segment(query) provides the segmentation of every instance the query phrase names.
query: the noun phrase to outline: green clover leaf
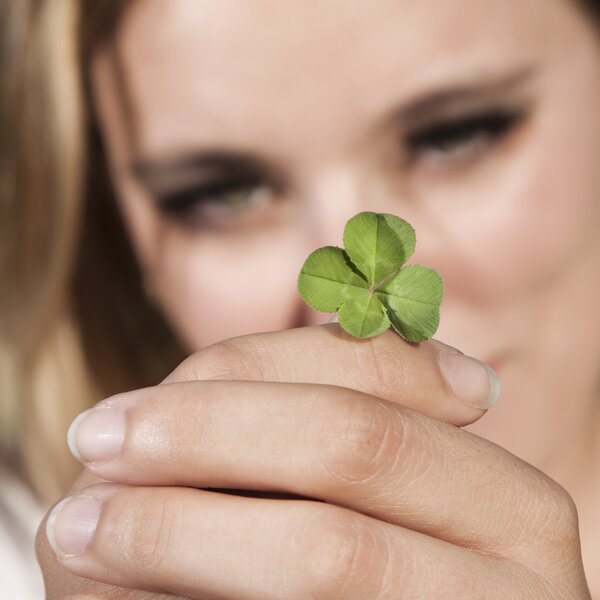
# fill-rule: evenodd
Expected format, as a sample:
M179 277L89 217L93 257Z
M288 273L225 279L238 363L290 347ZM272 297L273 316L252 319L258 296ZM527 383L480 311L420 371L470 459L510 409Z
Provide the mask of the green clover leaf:
M346 224L343 237L345 249L329 246L321 248L310 254L302 267L298 280L298 291L307 304L322 312L337 312L340 325L349 333L359 338L368 338L384 332L391 326L405 339L412 342L423 341L433 336L439 324L439 309L443 294L443 281L435 270L418 265L404 265L415 250L416 239L414 229L404 220L393 215L369 212L362 212L350 219Z

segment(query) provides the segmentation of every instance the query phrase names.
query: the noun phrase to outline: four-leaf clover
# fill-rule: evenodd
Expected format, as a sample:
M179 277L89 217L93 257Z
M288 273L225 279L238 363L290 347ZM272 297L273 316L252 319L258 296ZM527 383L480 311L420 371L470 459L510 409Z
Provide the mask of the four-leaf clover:
M415 250L416 239L414 229L404 220L394 215L368 212L362 212L347 221L343 237L345 249L332 246L323 247L311 253L303 265L298 280L298 290L304 301L317 310L324 312L338 312L339 324L349 333L359 338L367 338L380 334L392 326L405 340L419 342L431 338L439 325L439 309L443 294L443 281L435 270L418 265L404 265Z

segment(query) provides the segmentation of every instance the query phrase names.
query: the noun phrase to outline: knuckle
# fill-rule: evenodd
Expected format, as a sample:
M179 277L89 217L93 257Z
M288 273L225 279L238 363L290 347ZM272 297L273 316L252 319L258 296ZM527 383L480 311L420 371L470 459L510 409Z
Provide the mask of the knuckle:
M108 503L103 516L110 524L105 530L103 536L110 537L108 547L117 547L120 564L126 564L128 569L135 573L154 576L169 571L169 565L178 563L178 540L182 539L184 520L180 505L164 494L146 494L141 490L132 490L128 493L120 494ZM106 545L102 539L101 544Z
M387 569L386 546L376 535L364 526L342 514L336 509L316 510L316 513L299 520L290 547L294 548L293 560L297 561L300 556L300 565L296 564L298 578L296 583L298 596L323 600L344 598L349 595L353 597L368 597L374 600L381 596L383 575Z
M244 372L248 363L249 357L230 341L223 341L212 345L203 350L196 355L195 366L195 371L198 379L223 379L227 380L239 378Z
M411 388L411 365L410 361L405 360L403 354L398 351L398 335L387 332L383 335L371 338L367 344L363 344L360 348L361 355L358 364L363 365L360 376L365 378L367 389L381 397L392 399L398 398L398 390ZM404 359L399 359L400 355Z
M231 380L242 379L255 380L261 378L261 362L256 351L239 340L233 339L216 343L195 353L182 362L170 378L172 380Z
M563 548L578 546L579 533L577 508L573 499L565 489L553 480L545 477L541 492L541 507L538 513L539 533L546 532L546 538L553 546L557 545Z
M399 413L393 412L384 403L374 399L358 397L345 390L340 392L333 403L330 395L326 411L332 411L320 419L316 429L316 446L320 463L328 475L341 480L346 483L366 483L370 478L380 477L395 464L404 444L404 429Z
M529 491L520 501L521 508L519 521L523 524L516 539L518 547L536 548L536 556L546 562L553 561L553 554L559 563L564 561L565 553L571 550L577 551L579 547L579 530L577 509L573 500L566 490L555 481L544 475L536 473L533 482L529 481L528 487Z

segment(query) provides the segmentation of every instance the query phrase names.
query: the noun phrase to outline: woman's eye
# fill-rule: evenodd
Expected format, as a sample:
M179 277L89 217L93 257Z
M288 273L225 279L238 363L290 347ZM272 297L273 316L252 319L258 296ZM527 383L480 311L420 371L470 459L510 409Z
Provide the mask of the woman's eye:
M464 163L475 159L492 144L508 134L521 120L524 115L515 112L494 112L486 114L463 118L433 125L412 133L407 137L406 144L409 155L412 160L437 165Z
M157 200L158 208L165 215L184 227L194 229L214 229L237 225L252 212L258 209L271 199L272 195L268 186L260 181L219 181L210 183L190 186L178 191L165 194Z

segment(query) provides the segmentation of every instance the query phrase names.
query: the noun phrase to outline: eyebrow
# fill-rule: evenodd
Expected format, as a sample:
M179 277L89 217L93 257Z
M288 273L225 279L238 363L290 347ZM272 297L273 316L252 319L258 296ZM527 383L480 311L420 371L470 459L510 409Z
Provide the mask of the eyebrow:
M283 188L286 180L284 169L273 161L252 152L213 148L205 150L194 149L181 151L164 157L150 157L138 156L131 161L129 168L136 179L152 194L159 194L160 190L180 185L188 176L195 182L200 178L238 177L243 178L261 177L267 179L274 187ZM437 120L448 119L459 116L468 111L487 108L491 104L510 98L521 91L537 72L536 66L529 65L506 74L475 78L465 83L435 89L422 93L415 99L394 109L383 118L382 123L385 129L392 124L413 130Z
M437 119L449 118L460 115L466 111L486 108L491 104L507 100L520 93L532 80L539 70L533 65L529 65L506 74L475 78L471 81L438 89L420 94L417 98L391 111L383 120L384 127L394 123L413 129Z
M213 149L204 151L200 150L183 151L163 158L155 158L137 157L131 162L129 167L135 178L152 193L159 193L161 189L170 188L181 185L186 178L190 178L195 182L200 178L206 178L217 179L221 177L245 179L261 177L268 180L272 186L280 188L284 185L285 179L282 168L265 158L247 152Z

